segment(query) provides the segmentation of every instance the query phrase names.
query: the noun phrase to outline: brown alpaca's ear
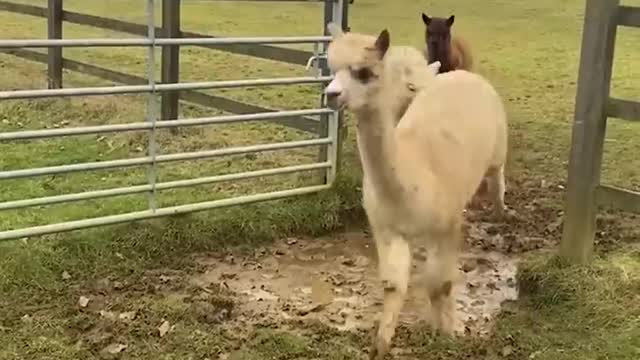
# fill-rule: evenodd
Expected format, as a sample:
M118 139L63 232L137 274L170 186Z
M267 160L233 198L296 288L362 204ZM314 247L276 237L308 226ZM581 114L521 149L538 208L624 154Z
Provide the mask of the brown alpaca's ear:
M432 19L424 13L422 13L422 19L425 25L429 25L430 24Z
M453 15L451 15L446 21L447 26L451 27L454 22L455 16Z
M390 35L387 29L384 29L379 35L375 43L375 47L379 54L379 58L382 59L385 55L390 45Z

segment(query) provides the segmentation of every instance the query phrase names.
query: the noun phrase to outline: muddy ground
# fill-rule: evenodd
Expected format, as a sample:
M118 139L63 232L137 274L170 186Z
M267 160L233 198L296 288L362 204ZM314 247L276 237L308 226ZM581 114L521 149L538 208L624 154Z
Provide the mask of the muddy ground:
M375 246L367 232L355 231L318 239L289 238L281 240L271 247L257 249L254 254L242 256L227 254L200 257L197 261L203 266L203 271L190 279L190 283L201 289L205 294L221 287L232 297L235 304L232 314L221 308L219 317L227 317L242 326L257 322L279 322L293 320L317 320L341 330L370 329L382 306L382 291L378 281ZM469 210L466 215L464 250L459 262L460 278L455 288L457 302L458 332L469 335L485 335L490 332L492 321L504 301L518 299L515 275L519 256L526 251L551 247L559 240L562 217L560 209L562 184L517 183L507 195L509 202L509 216L501 222L493 222L488 210ZM407 325L426 320L428 305L421 283L420 263L426 258L418 250L414 255L413 274L408 297L400 322ZM603 238L610 233L624 234L620 222L605 217L601 222L603 229L598 238Z
M190 318L210 329L228 329L240 339L252 329L260 326L279 327L294 323L301 324L319 322L334 328L362 334L370 329L382 305L373 240L366 231L355 230L320 238L284 238L267 247L255 249L251 252L198 254L194 271L159 269L145 274L136 280L118 279L101 279L89 287L77 287L73 313L80 311L70 325L71 331L79 335L78 346L88 345L95 353L116 355L126 351L127 339L132 331L156 337L180 330L179 319ZM466 215L464 250L459 262L460 280L455 288L457 301L458 331L468 336L484 336L491 332L492 321L499 312L504 301L517 299L516 268L522 254L532 250L553 247L560 237L562 184L547 184L543 182L513 183L507 195L510 216L504 221L494 222L487 210L468 211ZM425 294L420 285L420 262L424 260L423 254L419 250L414 255L414 272L407 301L400 319L402 328L411 327L428 317ZM599 221L601 230L597 237L601 248L606 249L609 241L616 242L634 238L635 234L622 218L604 214ZM21 320L28 322L33 313ZM225 358L226 351L221 350L220 357Z

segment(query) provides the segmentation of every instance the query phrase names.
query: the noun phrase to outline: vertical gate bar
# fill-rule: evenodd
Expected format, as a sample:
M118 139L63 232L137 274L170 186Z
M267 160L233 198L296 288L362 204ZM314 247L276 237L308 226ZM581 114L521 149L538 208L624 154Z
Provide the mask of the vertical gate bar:
M349 22L348 23L349 13L349 5L353 3L354 0L349 0L351 1L342 1L342 13L341 24L344 31L350 31Z
M334 2L337 0L324 0L324 9L323 32L324 35L330 35L327 28L328 24L333 21L334 11ZM320 122L318 128L318 135L320 138L329 136L329 114L322 114L320 117ZM327 147L323 146L319 148L318 162L323 162L328 161L328 156ZM317 59L318 62L322 61L320 67L322 76L329 76L330 72L325 59ZM321 97L320 102L321 107L326 107L326 100L324 92L324 84L321 89ZM322 183L327 185L329 182L328 175L326 172L323 176ZM324 43L323 46L323 53L326 53L328 44Z
M329 133L335 133L335 146L330 150L334 153L328 155L330 159L331 157L333 161L332 178L335 178L339 170L341 161L342 145L346 132L346 128L344 125L344 111L336 111L330 115L331 120L329 126ZM347 20L345 11L348 7L349 2L345 0L334 0L335 2L332 11L332 21L340 25L343 31L347 31ZM331 128L332 125L336 128Z
M347 137L348 133L348 128L345 123L345 115L344 111L340 111L336 114L337 118L336 122L337 130L336 136L338 140L337 144L335 160L336 162L336 173L339 172L342 159L343 147L344 142ZM348 20L349 9L349 5L353 3L354 0L338 0L338 5L339 11L342 11L338 15L341 20L341 24L343 31L350 31Z
M147 59L148 84L152 88L147 97L147 121L151 122L152 126L149 133L148 146L148 154L151 159L151 163L147 171L147 176L148 182L151 187L149 194L149 208L154 211L157 209L156 188L157 167L156 160L157 151L156 136L156 123L158 114L158 110L157 94L155 88L156 83L155 78L156 59L155 58L156 43L155 28L155 0L147 0L147 36L151 43L148 48Z
M339 117L340 115L338 111L334 111L333 113L329 115L329 121L328 125L329 133L328 135L331 139L331 143L327 147L327 159L331 165L326 172L326 185L332 185L335 181L338 170L339 163L338 162L338 154L340 141L339 136Z

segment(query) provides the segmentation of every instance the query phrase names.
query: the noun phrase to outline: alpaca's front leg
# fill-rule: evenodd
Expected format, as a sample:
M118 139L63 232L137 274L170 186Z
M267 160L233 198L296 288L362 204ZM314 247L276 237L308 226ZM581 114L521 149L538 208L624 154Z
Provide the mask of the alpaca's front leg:
M425 267L426 286L431 305L431 312L430 316L433 329L438 330L447 335L453 335L457 324L457 320L455 315L455 301L453 292L453 288L458 274L457 262L458 248L460 237L460 230L458 225L451 227L448 231L436 234L432 234L431 238L425 240L433 246L429 250Z
M393 235L380 238L377 243L380 276L382 281L384 294L383 313L377 325L375 338L370 354L370 359L382 360L388 352L390 348L392 338L394 335L398 320L399 314L403 306L407 292L410 273L411 258L409 244L403 237Z

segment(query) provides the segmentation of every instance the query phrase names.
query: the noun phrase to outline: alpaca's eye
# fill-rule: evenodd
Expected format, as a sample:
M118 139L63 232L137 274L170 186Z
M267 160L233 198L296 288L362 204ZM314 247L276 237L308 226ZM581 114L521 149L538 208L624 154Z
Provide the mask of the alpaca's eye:
M352 75L359 81L365 83L369 81L373 76L374 75L370 68L362 68L358 69L352 70Z

